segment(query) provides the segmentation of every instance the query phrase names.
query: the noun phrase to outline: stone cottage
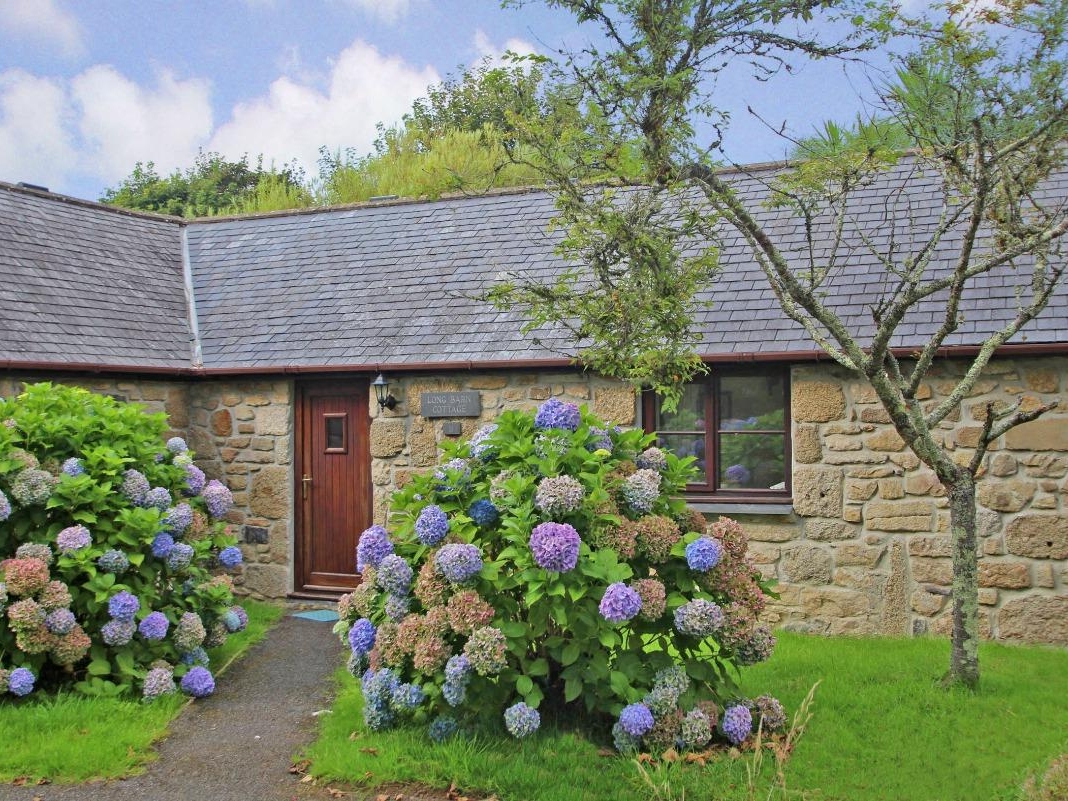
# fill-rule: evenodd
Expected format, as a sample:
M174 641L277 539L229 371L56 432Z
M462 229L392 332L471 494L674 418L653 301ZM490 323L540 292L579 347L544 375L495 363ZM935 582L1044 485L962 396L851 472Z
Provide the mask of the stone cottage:
M701 474L687 496L707 516L728 515L744 521L759 568L779 581L772 622L821 632L898 634L948 631L950 567L947 500L936 478L904 447L870 387L829 361L781 310L739 240L724 237L712 306L700 318L708 376L690 386L676 414L661 413L655 399L574 367L561 333L521 334L522 319L471 299L486 284L518 272L542 276L560 266L548 224L554 203L543 191L516 191L430 202L391 201L346 208L191 221L129 212L33 189L0 183L0 395L16 393L22 383L45 379L75 383L167 412L172 430L187 437L207 475L226 481L237 501L230 516L245 550L242 590L258 597L329 597L355 584L353 552L359 532L387 515L389 493L437 461L439 442L469 434L507 408L530 408L553 396L584 403L609 420L658 432L663 447L696 457ZM1068 288L1062 287L1043 317L1002 350L957 416L943 424L945 446L966 456L976 441L988 402L1038 404L1060 400L1060 408L1010 432L989 453L980 490L982 627L988 637L1068 644ZM857 196L849 272L833 280L828 302L861 325L871 300L885 289L865 241L906 233L918 216L936 214L935 189L902 165ZM965 298L964 323L948 343L921 397L934 401L948 393L981 336L1014 314L1016 275L1009 270L984 280ZM800 226L784 212L759 207L764 182L758 170L732 179L765 220L803 256ZM901 356L926 343L940 316L940 299L909 318L895 347ZM377 403L370 382L381 373L394 403ZM900 215L884 221L884 202L896 189Z

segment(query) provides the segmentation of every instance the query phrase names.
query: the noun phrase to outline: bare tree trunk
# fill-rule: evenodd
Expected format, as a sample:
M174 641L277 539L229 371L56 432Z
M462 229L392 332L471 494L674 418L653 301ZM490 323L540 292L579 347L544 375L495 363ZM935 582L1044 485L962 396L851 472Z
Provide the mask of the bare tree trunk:
M978 637L978 572L975 481L970 472L961 468L947 486L950 503L951 536L953 569L952 599L953 607L952 645L950 670L945 679L945 684L959 684L975 690L979 684Z

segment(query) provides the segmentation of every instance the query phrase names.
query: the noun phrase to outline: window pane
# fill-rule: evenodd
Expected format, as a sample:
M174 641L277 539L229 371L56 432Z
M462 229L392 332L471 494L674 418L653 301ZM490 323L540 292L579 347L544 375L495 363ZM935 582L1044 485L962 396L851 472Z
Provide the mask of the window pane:
M770 434L722 433L719 438L720 445L719 484L722 489L785 489L784 454L784 435Z
M345 420L344 416L331 416L325 417L326 431L326 448L329 450L345 450L344 424Z
M722 376L719 380L719 407L720 431L755 430L784 430L784 397L783 376L780 372L756 376Z
M680 458L691 456L697 457L695 465L700 473L693 479L693 483L707 483L705 447L705 440L703 435L685 434L659 434L658 443L661 448L671 451Z
M661 431L703 431L705 427L705 393L707 384L687 384L676 412L670 413L658 410L656 430Z

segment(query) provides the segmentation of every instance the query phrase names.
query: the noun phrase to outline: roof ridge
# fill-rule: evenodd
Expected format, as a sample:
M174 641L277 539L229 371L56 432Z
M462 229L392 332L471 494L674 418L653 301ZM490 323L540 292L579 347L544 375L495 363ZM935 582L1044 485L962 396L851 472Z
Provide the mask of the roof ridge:
M138 218L162 222L167 222L183 225L187 224L189 220L177 216L139 210L130 209L75 197L40 188L28 186L22 186L4 181L0 181L0 190L37 197L43 199Z

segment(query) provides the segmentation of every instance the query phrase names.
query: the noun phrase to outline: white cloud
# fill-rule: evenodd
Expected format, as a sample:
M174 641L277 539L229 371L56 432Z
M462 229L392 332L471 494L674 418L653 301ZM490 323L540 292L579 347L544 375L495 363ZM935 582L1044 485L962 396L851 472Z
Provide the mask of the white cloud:
M59 7L54 0L0 0L0 28L12 36L25 36L38 42L55 44L64 55L71 56L80 55L84 50L84 45L81 28L74 14Z
M410 6L410 0L345 0L346 3L371 17L376 18L386 23L392 24L397 22L408 13Z
M397 57L384 56L368 44L357 41L343 51L334 63L325 87L287 76L274 80L266 95L236 105L230 119L217 130L208 147L234 159L246 153L254 155L262 153L267 163L281 164L295 158L310 172L314 172L320 145L332 149L352 147L361 153L368 151L376 135L376 122L390 124L398 121L416 99L424 94L428 86L441 80L432 67L415 68Z
M503 63L503 57L506 52L511 52L521 56L537 54L538 50L533 44L518 38L508 38L501 47L493 44L486 33L482 29L477 29L474 38L474 47L478 55L477 62L481 62L484 58L489 58L493 64Z
M32 75L21 70L10 70L0 74L0 179L15 182L21 181L54 187L60 184L77 163L77 152L71 141L67 126L70 107L62 82Z
M89 68L71 81L71 98L77 111L78 126L83 142L83 157L89 158L98 174L111 180L127 175L136 161L154 161L162 172L190 164L199 147L212 132L212 114L209 82L200 79L178 80L168 72L161 72L153 88L143 87L120 74L112 66L98 65Z
M0 179L45 184L60 192L78 177L111 186L127 175L137 161L154 161L162 173L190 163L198 148L211 134L212 122L208 83L200 80L181 81L164 72L152 87L139 86L107 65L92 66L70 80L34 76L19 69L0 73Z

